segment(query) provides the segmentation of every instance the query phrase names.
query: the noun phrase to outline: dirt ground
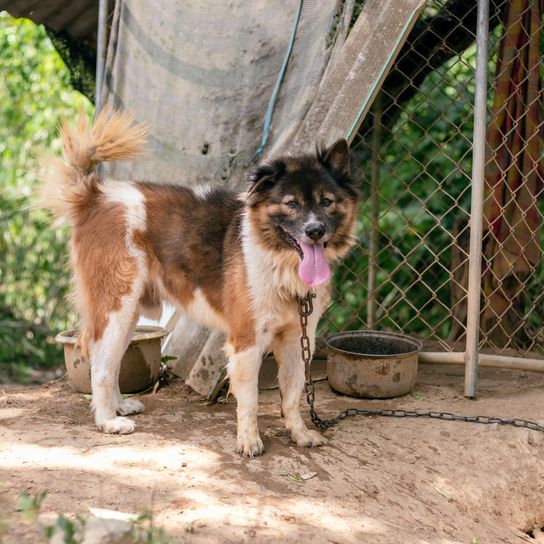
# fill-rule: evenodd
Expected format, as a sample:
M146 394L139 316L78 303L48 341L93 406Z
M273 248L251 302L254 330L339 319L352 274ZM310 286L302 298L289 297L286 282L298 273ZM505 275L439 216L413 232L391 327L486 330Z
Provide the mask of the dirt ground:
M279 416L278 391L260 392L260 426L266 449L264 456L249 461L235 454L235 401L208 406L178 380L154 395L142 396L147 412L136 416L137 430L133 435L117 436L100 434L92 426L88 399L62 382L0 392L0 517L7 521L4 543L40 542L36 526L23 522L16 506L20 495L48 491L41 509L45 516L87 514L91 507L134 513L152 511L155 525L162 526L175 542L204 543L226 542L379 543L465 543L469 544L539 542L540 532L531 537L523 532L544 526L544 434L524 429L418 419L360 418L347 420L325 434L332 445L317 449L301 449L290 443ZM456 413L518 417L544 423L544 375L487 369L481 370L478 401L464 399L462 368L421 365L415 395L387 401L358 400L334 394L324 381L317 385L318 410L323 417L347 406L444 410Z

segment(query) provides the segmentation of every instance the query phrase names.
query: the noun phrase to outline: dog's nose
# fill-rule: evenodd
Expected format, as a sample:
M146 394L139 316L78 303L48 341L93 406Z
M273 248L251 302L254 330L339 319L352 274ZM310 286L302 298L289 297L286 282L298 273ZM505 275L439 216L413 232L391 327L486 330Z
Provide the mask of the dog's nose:
M308 223L305 227L305 234L310 238L315 241L316 241L323 237L325 233L325 224L321 222L314 222Z

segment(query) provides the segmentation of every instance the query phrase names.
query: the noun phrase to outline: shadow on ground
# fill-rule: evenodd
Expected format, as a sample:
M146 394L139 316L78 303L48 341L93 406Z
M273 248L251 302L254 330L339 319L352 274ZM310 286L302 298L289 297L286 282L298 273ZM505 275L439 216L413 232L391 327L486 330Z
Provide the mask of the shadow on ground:
M93 429L88 400L63 382L0 393L0 516L8 521L5 543L36 542L36 528L23 523L16 502L20 495L48 491L41 511L75 516L95 507L134 513L152 510L155 524L162 526L176 542L204 542L419 543L486 543L535 542L521 531L544 525L544 469L542 463L544 435L523 429L415 419L360 418L345 421L325 434L332 444L321 449L301 449L291 444L280 419L278 391L261 391L260 424L266 449L265 455L249 461L234 454L235 401L209 406L179 381L153 395L143 396L146 412L135 417L138 426L135 434L124 436L102 435ZM525 418L543 422L544 375L483 369L480 378L480 399L474 402L463 397L462 368L422 366L415 395L386 401L355 400L332 393L325 381L317 385L318 410L324 417L348 406L400 408Z

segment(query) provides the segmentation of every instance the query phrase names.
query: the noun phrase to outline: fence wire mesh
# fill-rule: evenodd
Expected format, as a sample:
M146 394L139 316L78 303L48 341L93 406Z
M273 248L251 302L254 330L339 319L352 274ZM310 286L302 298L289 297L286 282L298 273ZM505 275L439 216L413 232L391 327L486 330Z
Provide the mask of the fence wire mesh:
M368 327L401 331L423 338L426 350L465 350L474 89L475 85L477 3L463 0L430 0L402 49L353 145L355 175L361 179L363 197L359 220L359 243L335 275L335 293L323 327L327 332ZM543 1L499 0L490 2L488 120L484 239L482 251L481 350L494 353L524 355L544 352L542 233L542 115Z

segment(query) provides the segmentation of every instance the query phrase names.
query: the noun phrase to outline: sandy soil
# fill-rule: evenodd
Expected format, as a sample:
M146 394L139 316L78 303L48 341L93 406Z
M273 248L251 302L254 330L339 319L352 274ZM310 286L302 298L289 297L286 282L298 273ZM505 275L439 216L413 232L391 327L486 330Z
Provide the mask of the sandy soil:
M87 515L89 506L134 513L151 510L156 524L164 527L174 541L196 543L227 542L396 543L466 543L470 544L536 542L522 531L544 526L544 435L524 429L416 419L361 418L347 420L325 434L333 444L319 449L300 449L291 444L279 417L278 391L261 391L260 424L267 453L251 461L234 454L235 402L208 406L178 380L156 394L143 397L147 412L137 416L137 432L126 436L103 435L92 428L88 399L72 391L66 382L0 392L0 516L8 521L5 543L39 542L37 528L24 523L16 505L20 494L49 491L41 510L46 514ZM486 369L481 372L479 401L464 399L462 368L422 366L416 388L419 399L409 396L388 401L355 400L332 393L325 381L317 385L318 410L325 416L347 406L448 410L456 413L521 417L544 422L544 375ZM299 476L315 472L315 477L301 481Z

